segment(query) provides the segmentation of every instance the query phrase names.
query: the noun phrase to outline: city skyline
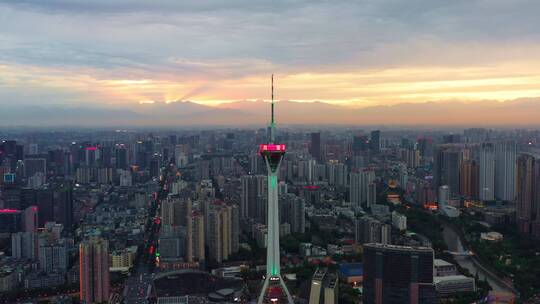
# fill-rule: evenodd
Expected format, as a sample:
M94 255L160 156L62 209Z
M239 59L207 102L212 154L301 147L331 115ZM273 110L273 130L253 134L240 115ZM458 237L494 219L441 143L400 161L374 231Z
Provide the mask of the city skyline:
M516 101L528 97L535 110L540 96L539 56L536 12L540 5L532 1L456 2L342 2L338 4L276 1L268 4L258 4L244 1L188 3L165 1L150 5L142 1L118 1L113 4L103 1L29 1L1 2L0 7L4 20L0 35L0 109L11 112L13 105L69 108L128 109L138 113L146 111L149 103L162 104L188 100L196 104L231 109L250 101L267 100L267 76L275 72L280 89L275 99L293 102L317 102L359 111L364 108L378 116L379 123L394 123L393 116L385 120L384 112L389 109L407 107L429 112L434 104L467 108L459 112L486 111L488 118L479 120L486 124L496 124L498 116L488 114ZM527 110L518 109L500 120L502 125L534 123L532 119L523 121L522 116ZM429 124L452 124L453 117L443 117L430 122L428 114L416 116L415 120ZM340 123L338 119L331 118L322 123ZM402 124L412 124L406 121L397 121ZM238 121L230 118L227 123Z

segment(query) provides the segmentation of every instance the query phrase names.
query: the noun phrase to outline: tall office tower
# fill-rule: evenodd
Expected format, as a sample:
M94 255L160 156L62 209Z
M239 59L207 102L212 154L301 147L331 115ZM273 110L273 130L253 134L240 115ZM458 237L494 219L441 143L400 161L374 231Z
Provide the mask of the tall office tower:
M479 175L479 198L485 201L494 200L495 198L494 194L495 182L495 154L494 145L491 143L484 143L481 145L479 167L480 172Z
M435 189L443 185L448 185L450 189L450 197L453 198L457 197L459 193L459 172L461 160L461 153L459 147L446 145L442 145L437 147L434 159L434 185Z
M358 135L353 137L353 141L352 146L353 155L360 155L362 154L369 149L369 139L364 135Z
M24 210L24 231L29 232L36 232L38 227L39 222L38 221L38 207L36 206L30 206Z
M53 191L50 189L37 190L36 199L38 209L38 213L39 227L44 227L45 223L49 222L54 221L54 200Z
M368 184L375 182L375 174L374 169L366 168L354 173L354 172L350 173L350 190L349 188L350 201L355 207L359 207L366 204L368 197Z
M68 248L67 243L65 239L61 239L51 238L50 235L45 234L40 236L38 241L39 247L39 265L41 270L47 273L58 272L62 273L67 271L68 267Z
M116 146L116 151L115 155L116 167L118 169L126 169L128 165L128 151L124 145L120 144Z
M36 233L32 232L19 232L11 234L11 239L12 245L11 247L12 257L16 259L29 259L34 260L38 257L36 247L37 244Z
M370 136L371 134L370 143L370 150L374 153L379 153L380 151L380 130L372 130Z
M87 304L106 302L109 300L110 293L109 266L108 241L99 237L94 236L80 243L79 252L80 274L80 301Z
M322 161L322 157L321 150L322 146L321 145L321 133L319 132L313 132L312 134L311 132L310 152L311 156L318 161Z
M536 156L528 154L522 154L517 159L517 190L516 219L518 228L521 233L531 235L536 238L540 238L540 166L538 158Z
M193 258L191 258L195 261L205 261L205 228L204 215L197 212L194 212L192 216L192 230Z
M71 184L68 183L57 186L53 193L53 200L54 204L53 209L53 218L55 222L63 224L65 229L71 231L74 225L73 220L73 194Z
M424 138L426 137L418 139L418 148L420 152L420 156L421 156L423 160L429 160L433 158L433 142L431 138Z
M364 280L363 303L370 304L389 304L393 303L414 304L426 304L437 303L437 297L433 282L433 265L434 253L432 248L426 247L414 247L377 244L364 244L363 262L364 264Z
M273 75L272 76L272 94L271 111L270 134L270 143L260 145L259 151L266 163L268 178L268 201L267 224L268 229L267 250L266 273L265 279L258 300L257 304L268 303L293 303L292 298L281 276L280 269L279 220L278 187L278 175L280 164L286 151L286 146L281 144L275 144L275 133L274 106Z
M264 196L267 190L266 189L267 180L266 176L260 175L245 175L241 177L241 193L240 212L240 216L242 219L251 218L256 218L257 214L256 207L258 198Z
M104 166L109 167L113 166L112 165L112 147L110 146L104 146L102 147L101 147L99 163Z
M150 169L149 171L151 176L154 177L158 177L160 174L160 156L156 154L154 154L151 159L149 165Z
M461 164L460 175L460 194L466 198L472 198L474 199L478 198L479 182L479 168L478 163L474 160L465 161Z
M511 201L515 201L516 179L516 161L517 147L515 141L503 141L495 143L495 197L500 200Z
M31 157L33 158L26 158L24 161L24 173L25 177L31 177L33 176L37 173L41 173L45 175L46 175L47 171L47 162L45 158L35 158Z
M370 243L374 243L391 244L391 226L380 221L372 217L367 216L363 216L363 217L355 219L354 223L355 225L355 242L359 244Z

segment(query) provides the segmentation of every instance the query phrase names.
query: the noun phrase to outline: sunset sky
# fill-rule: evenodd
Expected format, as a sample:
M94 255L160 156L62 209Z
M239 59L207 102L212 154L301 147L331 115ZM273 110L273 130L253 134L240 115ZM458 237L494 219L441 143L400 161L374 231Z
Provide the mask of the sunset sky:
M0 1L0 104L45 105L126 106L133 104L187 100L209 105L234 101L269 99L269 74L276 74L278 100L319 101L356 107L397 104L406 102L504 100L540 96L540 1L482 0L423 1L413 0L320 1L306 0L270 1L236 0L218 1L68 0Z

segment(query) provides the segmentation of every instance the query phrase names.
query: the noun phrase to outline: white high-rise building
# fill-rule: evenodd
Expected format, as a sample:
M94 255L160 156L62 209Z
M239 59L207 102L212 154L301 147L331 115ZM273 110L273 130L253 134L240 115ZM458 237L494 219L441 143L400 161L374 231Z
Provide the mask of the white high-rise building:
M494 194L495 186L495 151L493 143L483 143L481 147L480 154L480 161L479 168L480 172L479 177L480 177L479 186L479 196L481 200L494 200L495 198Z
M516 197L516 161L517 147L515 141L502 141L495 144L495 197L498 199L508 201L513 201Z
M448 185L443 185L439 187L438 192L438 202L439 206L446 205L448 204L450 197L450 190Z
M359 172L353 173L350 174L350 187L349 191L350 197L350 201L354 207L358 207L367 202L368 196L368 185L375 180L375 174L374 170L370 169L364 169Z

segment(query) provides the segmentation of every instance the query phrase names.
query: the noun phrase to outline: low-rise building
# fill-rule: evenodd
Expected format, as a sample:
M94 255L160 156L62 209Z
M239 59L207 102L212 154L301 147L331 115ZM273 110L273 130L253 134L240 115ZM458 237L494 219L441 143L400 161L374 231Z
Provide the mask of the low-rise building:
M434 277L434 282L437 293L444 297L460 292L471 292L476 291L476 288L474 278L468 277L461 275L450 275L452 276Z
M434 268L434 277L452 276L457 274L456 271L456 266L453 264L441 259L434 259L434 264L433 262Z
M481 233L481 239L485 241L496 242L501 241L503 240L503 236L501 233L493 231L485 233Z

